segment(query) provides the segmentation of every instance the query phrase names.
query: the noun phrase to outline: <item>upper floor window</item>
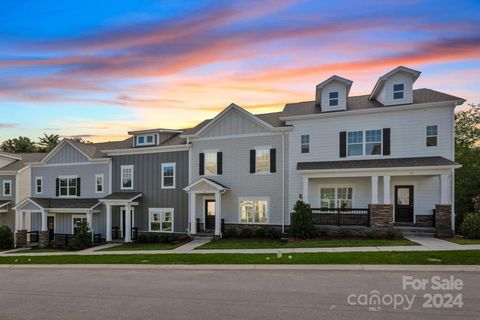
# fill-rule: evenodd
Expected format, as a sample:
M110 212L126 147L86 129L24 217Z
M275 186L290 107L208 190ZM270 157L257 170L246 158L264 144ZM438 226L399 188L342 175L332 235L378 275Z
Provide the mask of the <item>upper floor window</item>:
M12 195L11 184L12 184L11 180L4 180L3 183L3 196L10 196Z
M256 153L255 162L256 173L265 173L270 172L270 148L264 148L266 149L260 148L262 149L255 149Z
M308 135L301 135L301 153L309 153L310 141L310 136Z
M133 165L122 165L121 168L121 188L122 190L126 190L133 189L133 179L134 175L133 171L134 167Z
M338 96L339 96L338 92L330 92L329 95L329 106L338 106Z
M253 198L241 198L239 202L239 211L240 219L239 219L241 223L268 223L269 207L269 198Z
M41 177L36 177L35 180L35 193L38 194L42 194L43 190L43 178Z
M104 175L102 174L96 174L95 177L95 192L98 193L103 193L104 191Z
M78 196L79 194L78 190L79 186L79 181L78 177L59 177L59 196Z
M175 188L175 163L162 163L161 167L162 173L162 181L161 185L163 189L166 189Z
M380 130L368 130L365 133L366 135L365 155L378 155L382 153L382 131Z
M354 131L348 132L348 156L376 155L382 154L382 130L377 130Z
M396 99L403 99L404 97L404 85L403 83L401 84L394 84L393 89L393 98Z
M140 136L137 136L136 139L136 145L138 146L153 145L154 143L154 135L144 135Z
M433 146L437 146L438 140L438 126L436 125L430 125L426 127L426 146L429 147Z
M351 131L353 132L348 132L348 156L356 156L363 155L363 131Z
M204 172L205 175L216 175L217 173L217 152L205 152Z

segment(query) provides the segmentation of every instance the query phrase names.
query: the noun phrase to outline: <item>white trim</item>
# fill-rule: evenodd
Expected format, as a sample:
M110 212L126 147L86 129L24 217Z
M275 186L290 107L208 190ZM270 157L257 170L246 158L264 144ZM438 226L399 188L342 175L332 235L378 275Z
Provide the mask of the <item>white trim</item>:
M204 151L200 152L204 154L204 168L203 176L211 177L214 176L218 176L218 154L219 150L202 150ZM205 169L206 169L206 163L207 163L206 159L206 155L207 153L216 155L215 156L215 173L207 173Z
M76 198L78 197L77 193L78 194L79 187L77 181L76 184L76 191L74 195L70 195L70 187L69 180L72 179L77 179L80 177L77 175L63 175L61 176L57 176L58 180L59 178L58 191L58 197L61 198ZM67 180L67 195L61 195L61 180L62 180L65 179Z
M35 180L35 184L34 186L35 190L35 194L43 194L43 176L36 176L34 182ZM37 181L41 180L39 181L41 181L40 186L40 190L41 188L40 192L38 192L38 188Z
M42 163L46 164L49 160L53 158L53 156L57 154L64 146L65 144L69 144L71 146L84 156L89 160L93 159L85 153L67 139L63 139L54 149L47 154L47 156L42 159L41 162Z
M439 146L439 125L437 124L427 124L425 127L425 132L424 130L425 136L425 147L429 149L433 149ZM427 141L428 137L435 137L437 138L435 146L429 146L427 145ZM436 126L437 132L437 134L435 135L428 135L427 131L429 126L430 127L432 126Z
M82 165L103 164L107 164L110 160L110 158L97 158L82 162L77 162L61 163L45 164L41 162L33 162L27 163L28 166L33 167L55 167L76 166Z
M253 224L264 225L269 224L270 218L270 204L271 198L267 196L266 197L258 196L249 197L241 196L243 197L238 197L238 207L237 205L238 211L238 216L237 216L239 225L240 224ZM243 201L267 201L267 221L265 222L241 222L241 202Z
M45 209L44 208L34 201L32 199L28 198L24 198L24 199L15 205L15 206L11 208L15 210L20 210L20 206L21 208L25 203L29 202L33 204L39 208L39 210Z
M147 146L152 146L156 144L155 142L156 138L160 138L158 136L158 134L153 133L149 133L147 134L143 134L135 135L134 137L135 141L135 145L136 147ZM144 138L144 142L143 143L139 143L139 138ZM152 142L147 142L148 137L152 137Z
M105 191L104 174L95 174L95 181L94 183L95 193L104 193ZM100 191L98 191L98 189L97 178L101 178L101 182L102 190Z
M121 165L120 168L120 190L133 190L134 188L134 165ZM131 187L124 187L123 184L123 171L127 169L130 169L131 171Z
M220 191L225 191L230 189L225 187L224 187L217 183L206 178L200 178L200 179L186 187L183 190L190 192L194 187L203 182L204 182L213 187L217 190ZM211 191L207 191L204 193L211 193L216 191L214 190L209 190Z
M106 150L101 150L102 152L107 154L108 156L138 154L160 153L165 152L184 151L189 150L186 144L182 145L162 146L156 146L141 148L116 149Z
M12 180L3 180L2 183L2 192L3 196L7 196L11 197L12 195ZM5 186L8 182L9 186L9 192L7 195L5 192L5 188L6 190Z
M412 84L413 83L417 80L421 73L422 72L412 69L401 66L399 66L379 78L376 83L370 95L369 96L369 100L371 100L375 98L380 91L384 85L385 81L386 80L395 74L399 72L403 72L407 73L411 75L413 80Z
M271 169L271 152L272 146L256 146L254 147L255 153L255 173L252 173L256 175L261 175L272 174ZM258 170L257 157L257 151L260 151L258 150L264 151L266 150L268 154L268 170L259 172Z
M2 204L0 204L0 208L7 206L12 203L11 202L9 199L8 201Z
M452 168L458 168L462 166L458 165L453 165L451 166L433 166L412 167L370 168L341 169L325 169L303 170L298 170L296 171L311 178L320 177L352 177L371 176L373 172L380 176L385 175L395 176L428 175L435 175L444 174L445 170L449 170Z
M202 216L200 218L200 222L204 224L204 230L205 228L205 214L206 216L205 207L205 201L208 200L214 200L215 202L215 195L211 195L207 196L202 196Z
M346 142L346 158L362 158L360 157L371 159L369 158L376 157L382 158L384 157L383 152L384 147L383 144L383 129L377 129L364 129L352 130L346 131L346 136L347 141ZM366 132L368 131L380 131L380 139L381 149L379 154L372 154L370 155L366 154L366 147L367 143L366 138ZM362 154L360 155L349 155L348 153L349 149L348 134L354 132L362 132ZM359 143L352 143L355 144L361 144ZM379 142L374 142L377 143Z
M162 163L161 166L161 189L175 189L176 187L176 163ZM173 168L173 185L171 186L165 186L164 183L164 167L169 167L172 166Z
M77 214L71 215L71 227L72 225L71 233L73 236L74 232L74 218L81 218L83 221L83 219L87 220L87 215L86 213L84 214Z
M207 141L211 140L228 139L243 138L254 137L273 136L277 136L282 134L282 132L281 131L277 131L278 129L283 128L289 130L281 130L284 131L290 131L293 129L290 127L276 127L271 130L276 132L255 133L247 134L246 134L224 135L226 136L205 137L201 137L187 136L185 137L190 138L191 141Z
M22 157L14 155L15 154L11 154L6 152L0 152L0 157L11 158L9 159L18 160L22 160Z
M174 208L149 208L148 211L148 230L149 232L162 233L173 233L174 231ZM171 226L171 231L163 231L162 220L163 222L163 214L166 212L170 212L170 210L172 214L171 218L171 222L172 228ZM160 215L160 230L151 230L151 217L153 213L161 214Z

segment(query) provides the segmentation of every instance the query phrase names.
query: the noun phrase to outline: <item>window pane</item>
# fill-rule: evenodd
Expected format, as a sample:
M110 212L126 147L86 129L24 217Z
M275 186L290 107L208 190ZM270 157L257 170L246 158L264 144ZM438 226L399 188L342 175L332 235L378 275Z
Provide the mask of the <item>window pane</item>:
M355 131L351 132L348 132L348 143L363 143L363 132L361 131Z
M403 99L404 96L403 91L398 91L400 92L394 92L394 99Z
M144 137L138 137L138 144L144 144L145 142Z
M439 128L435 125L431 126L427 126L427 134L428 136L437 135L437 128Z
M320 191L321 204L321 208L334 208L335 206L335 188L321 188Z
M153 141L153 136L147 136L147 143L152 143Z
M395 84L394 87L394 91L403 91L404 89L404 84Z
M437 146L437 137L435 136L430 136L432 137L427 137L426 139L426 143L427 147L433 146Z
M217 174L217 153L215 152L207 152L209 153L205 153L205 166L204 170L206 175L213 175Z
M71 186L76 187L77 185L77 179L75 178L70 178L68 182L70 187L73 187Z
M349 144L348 149L348 156L355 156L362 155L363 153L363 144Z
M172 223L170 222L162 222L162 231L168 232L166 231L172 231Z
M338 92L331 92L329 93L329 97L330 99L334 99L338 98Z
M257 149L256 152L256 172L258 173L265 172L269 172L270 170L270 150L268 149Z
M67 179L60 179L60 186L62 187L66 187L67 185Z
M330 99L329 101L329 105L332 106L337 106L338 104L338 99Z
M153 222L152 220L150 227L152 231L160 231L160 223L158 222Z

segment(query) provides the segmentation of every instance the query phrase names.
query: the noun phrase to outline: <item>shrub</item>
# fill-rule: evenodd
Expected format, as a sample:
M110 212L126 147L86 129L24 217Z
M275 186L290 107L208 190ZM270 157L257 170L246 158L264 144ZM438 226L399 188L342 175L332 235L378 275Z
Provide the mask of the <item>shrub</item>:
M347 237L351 236L352 232L351 230L347 229L339 229L338 231L338 235L342 237Z
M159 241L163 243L168 243L170 239L170 235L168 234L161 234L159 238L160 239Z
M72 249L77 250L81 250L86 249L92 246L92 233L88 225L87 221L83 220L77 224L77 229L72 241L72 246L71 244Z
M255 229L254 234L255 237L258 238L265 238L266 232L264 228L262 227Z
M327 236L328 232L328 230L324 228L319 228L317 229L316 230L316 235L320 237L324 237Z
M369 230L365 232L366 237L370 239L374 239L378 237L378 233L373 230Z
M265 237L273 239L278 239L282 236L281 231L278 230L274 228L267 228L265 232Z
M8 226L1 226L0 229L0 249L10 249L13 247L14 241L13 237L13 233L11 230Z
M480 214L480 195L477 196L472 199L474 208L476 213Z
M232 228L234 227L230 228L226 228L224 234L223 232L223 237L228 238L234 238L238 236L237 233L237 232L236 228Z
M460 227L460 230L463 235L468 238L480 238L480 214L476 213L468 213Z
M398 239L402 237L402 236L401 232L394 230L390 230L385 233L386 238L389 239L393 240L394 239Z
M151 233L150 235L149 233L148 242L151 243L158 243L160 239L158 235L153 233Z
M167 242L170 243L175 242L177 240L177 236L174 234L170 234L169 236L168 234Z
M147 234L140 233L138 236L136 241L141 243L145 243L149 242L149 238Z
M245 227L241 230L240 235L243 238L251 238L253 235L253 231L252 229L248 227Z
M294 211L291 215L291 228L290 230L293 236L300 239L306 239L310 238L315 235L315 230L313 224L313 219L310 208L310 205L305 203L301 200L298 200L294 207Z

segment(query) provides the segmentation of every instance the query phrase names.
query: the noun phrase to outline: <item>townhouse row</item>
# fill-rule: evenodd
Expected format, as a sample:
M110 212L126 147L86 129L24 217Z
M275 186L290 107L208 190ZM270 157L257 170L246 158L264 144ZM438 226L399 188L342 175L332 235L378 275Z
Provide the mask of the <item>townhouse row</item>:
M43 245L55 234L73 234L79 221L87 220L94 233L109 241L116 237L131 242L133 233L210 233L221 237L222 229L231 227L258 226L277 228L283 231L290 225L290 213L298 198L310 204L317 224L349 226L358 225L376 228L391 228L399 225L435 227L439 230L453 230L454 169L460 166L454 159L454 109L465 101L460 98L429 89L412 89L421 72L409 68L399 67L379 78L370 95L348 96L353 82L335 75L316 86L315 100L288 104L279 112L254 115L233 103L212 119L204 121L192 128L180 130L157 129L128 132L129 138L122 141L86 144L65 139L49 154L16 154L0 153L0 221L16 230L17 244L28 242L28 232L38 231Z

